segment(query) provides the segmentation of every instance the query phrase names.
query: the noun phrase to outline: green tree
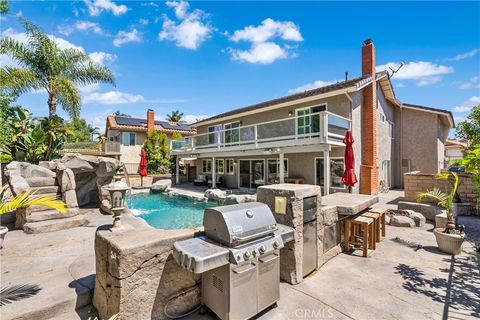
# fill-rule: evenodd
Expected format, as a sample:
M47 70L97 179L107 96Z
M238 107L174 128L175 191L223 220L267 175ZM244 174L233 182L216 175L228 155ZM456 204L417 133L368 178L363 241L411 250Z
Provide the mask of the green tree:
M71 134L68 138L67 142L85 142L94 140L94 136L98 136L100 135L98 127L94 127L86 122L86 120L82 118L77 118L68 123L68 128Z
M147 171L150 173L168 173L172 164L170 156L168 136L155 130L151 130L147 132L147 137L145 141L143 146L145 150L146 154L147 166Z
M473 107L471 113L468 115L466 120L462 121L457 124L456 133L456 137L459 139L465 139L469 141L470 148L476 145L480 145L480 105L476 105L478 106Z
M57 114L57 104L61 105L64 110L73 118L79 117L81 102L78 86L100 83L108 83L114 85L115 81L114 75L104 66L94 63L88 55L77 49L72 48L62 49L45 33L41 29L24 18L20 18L26 30L27 38L27 43L23 43L9 37L5 37L0 40L0 53L10 55L21 67L6 66L0 69L0 83L17 95L34 90L46 90L48 97L49 118L53 119Z
M0 0L0 15L4 15L8 13L10 10L8 6L7 0Z
M126 114L122 112L119 110L115 111L113 114L114 116L118 116L131 117L131 115Z
M179 122L182 118L184 115L184 113L182 113L178 110L175 110L174 112L173 110L171 114L167 114L167 120L173 122Z

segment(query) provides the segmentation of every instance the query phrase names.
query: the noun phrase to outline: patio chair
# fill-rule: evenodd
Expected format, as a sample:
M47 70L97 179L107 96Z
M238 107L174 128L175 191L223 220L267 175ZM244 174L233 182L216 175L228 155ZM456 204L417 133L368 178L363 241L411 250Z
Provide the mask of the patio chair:
M219 176L217 176L216 179L216 187L222 187L223 185L223 177ZM210 188L212 185L212 180L210 179L209 178L207 184Z
M194 185L197 186L207 185L208 178L206 177L208 176L202 175L198 175L196 179L194 181Z

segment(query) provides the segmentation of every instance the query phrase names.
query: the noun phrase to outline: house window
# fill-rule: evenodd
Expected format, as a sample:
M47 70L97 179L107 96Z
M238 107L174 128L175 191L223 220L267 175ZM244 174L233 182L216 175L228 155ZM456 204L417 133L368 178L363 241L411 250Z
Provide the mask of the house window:
M212 172L212 160L210 159L206 159L202 160L202 172L206 174L208 174Z
M232 159L226 159L226 174L234 174L234 160Z
M224 159L216 159L216 165L215 172L219 174L224 174Z
M222 127L222 125L215 125L208 127L209 136L208 134L209 145L210 144L218 144L219 142L219 135L221 135ZM220 136L220 143L222 142Z
M135 144L136 139L136 135L135 133L125 132L122 135L122 142L124 146L134 146Z
M280 162L279 159L268 159L267 163L268 177L267 176L269 185L270 184L279 183ZM284 159L284 177L288 177L288 159Z
M227 124L224 125L225 133L225 143L232 143L237 142L239 141L240 133L240 122L235 122Z
M383 124L385 121L385 115L381 113L380 114L380 120Z
M327 110L327 104L322 104L320 105L302 109L296 109L297 119L297 134L301 134L316 133L320 132L320 115L319 113Z
M394 126L393 122L388 121L390 122L388 122L389 128L389 137L392 139L394 139Z

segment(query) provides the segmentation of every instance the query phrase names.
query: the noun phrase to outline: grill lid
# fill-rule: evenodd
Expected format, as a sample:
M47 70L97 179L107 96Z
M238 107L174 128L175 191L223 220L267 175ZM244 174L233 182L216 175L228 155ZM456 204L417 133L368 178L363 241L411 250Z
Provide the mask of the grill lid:
M205 209L203 222L205 233L208 237L225 245L230 247L234 247L244 243L268 236L272 236L277 227L273 214L267 205L259 202L248 203L218 207L210 208Z

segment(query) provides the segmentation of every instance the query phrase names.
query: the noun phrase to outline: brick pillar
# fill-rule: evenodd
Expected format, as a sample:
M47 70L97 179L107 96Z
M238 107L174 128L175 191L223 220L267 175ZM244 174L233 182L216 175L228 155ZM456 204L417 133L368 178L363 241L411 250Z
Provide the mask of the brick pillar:
M362 122L363 129L362 136L362 163L360 169L360 193L373 195L378 193L378 174L377 151L377 143L376 130L377 126L376 107L377 102L376 93L376 83L375 48L372 40L369 39L364 42L362 49L362 76L373 75L372 83L367 86L363 89Z
M152 109L148 109L147 112L147 131L153 130L154 128L154 111Z

